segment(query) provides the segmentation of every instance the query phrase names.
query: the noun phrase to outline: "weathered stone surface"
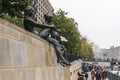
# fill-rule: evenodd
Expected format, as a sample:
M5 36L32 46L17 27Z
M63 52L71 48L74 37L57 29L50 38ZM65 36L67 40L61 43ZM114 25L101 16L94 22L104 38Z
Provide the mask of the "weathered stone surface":
M81 68L81 60L77 60L71 63L71 66L67 67L64 67L64 80L77 80L78 76L77 74L79 70L82 71Z
M1 59L0 57L1 62L0 67L26 67L30 66L28 67L37 66L46 66L50 65L48 66L56 65L57 63L57 59L54 48L53 47L51 44L37 36L18 27L9 23L9 22L2 21L1 23L0 21L0 44L4 46L0 46L0 48L1 52L0 50L1 57L0 55Z
M17 67L26 67L27 65L27 55L26 50L27 52L26 45L25 44L18 41L12 40L10 40L10 46L11 58L13 59L11 59L13 63L12 66Z
M42 72L43 69L39 68L35 68L35 80L44 80L43 77L44 79Z
M59 66L49 67L50 66L46 67L39 67L25 68L14 68L0 69L0 80L64 80L64 76L62 75L64 75L62 71L62 66L58 65Z
M6 67L7 66L8 67L13 65L10 63L12 63L10 49L10 41L9 40L5 38L0 36L0 68L1 66Z
M3 78L3 74L1 70L0 71L0 80L4 79Z
M0 80L64 80L64 77L63 66L57 63L57 57L55 53L55 51L53 45L49 43L41 38L16 26L6 21L0 19Z

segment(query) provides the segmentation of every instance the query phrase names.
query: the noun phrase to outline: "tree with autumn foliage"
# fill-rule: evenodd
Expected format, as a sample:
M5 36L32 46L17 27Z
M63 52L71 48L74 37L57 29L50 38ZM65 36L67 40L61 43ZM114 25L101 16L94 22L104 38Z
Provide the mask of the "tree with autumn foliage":
M94 44L89 41L88 40L86 37L82 37L81 40L81 56L85 59L93 59L94 57L94 53L92 47L93 45Z

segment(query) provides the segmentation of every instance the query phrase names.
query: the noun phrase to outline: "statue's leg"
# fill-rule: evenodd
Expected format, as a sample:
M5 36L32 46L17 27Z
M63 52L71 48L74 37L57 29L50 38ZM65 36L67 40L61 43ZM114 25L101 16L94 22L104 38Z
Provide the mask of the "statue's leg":
M60 42L55 39L51 37L47 37L46 40L53 44L55 46L60 46L59 43Z
M39 33L40 38L41 37L44 38L44 39L48 37L51 30L49 29L45 29L43 30Z
M67 59L67 54L66 50L67 50L64 45L61 44L62 48L64 52L63 56L65 59L66 61Z
M56 52L57 58L59 63L63 63L67 65L69 65L71 64L67 61L65 59L62 54L62 48L61 43L60 45L58 40L57 42L57 40L50 37L48 37L47 40L54 45Z
M67 60L66 61L62 54L61 52L62 52L60 47L55 47L58 58L60 63L63 63L67 65L71 65L70 64Z
M38 35L38 31L34 30L31 32L36 35Z

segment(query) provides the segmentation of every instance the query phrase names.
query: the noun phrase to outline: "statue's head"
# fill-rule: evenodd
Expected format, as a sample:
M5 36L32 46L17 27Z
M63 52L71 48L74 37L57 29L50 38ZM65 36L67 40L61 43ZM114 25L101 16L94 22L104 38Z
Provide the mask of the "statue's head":
M24 9L24 14L29 16L33 16L35 13L35 9L31 6L27 6L25 10Z
M44 15L45 20L48 24L49 23L52 21L52 15L48 13Z

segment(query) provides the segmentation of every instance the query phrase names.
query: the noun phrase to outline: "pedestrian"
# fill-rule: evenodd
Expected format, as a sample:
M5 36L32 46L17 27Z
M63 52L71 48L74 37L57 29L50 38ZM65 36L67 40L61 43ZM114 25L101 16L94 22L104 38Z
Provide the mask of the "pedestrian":
M102 80L104 80L105 76L104 75L104 71L102 71L101 76Z
M93 68L91 71L91 76L92 80L94 80L95 74L95 70Z
M101 70L97 70L96 75L95 73L96 79L97 80L101 80Z
M88 80L88 74L89 73L85 72L85 79Z
M78 77L78 80L84 80L84 78L85 77L82 76Z
M84 74L83 76L79 70L78 72L78 80L84 80Z
M102 78L102 80L106 80L107 74L106 70L103 70L101 74Z
M90 70L88 66L86 66L85 71L85 72L89 72Z
M104 73L105 79L106 80L107 76L107 71L105 69Z

